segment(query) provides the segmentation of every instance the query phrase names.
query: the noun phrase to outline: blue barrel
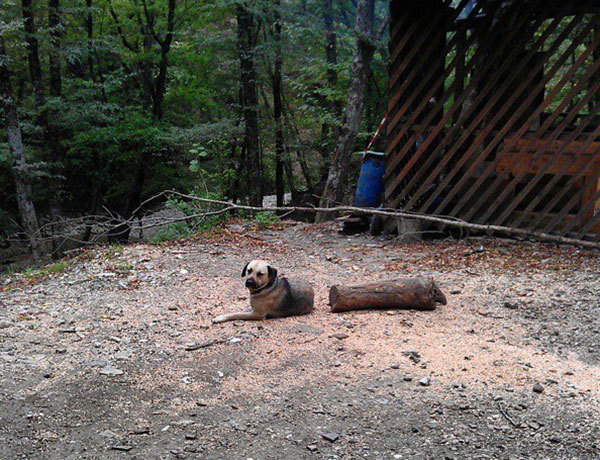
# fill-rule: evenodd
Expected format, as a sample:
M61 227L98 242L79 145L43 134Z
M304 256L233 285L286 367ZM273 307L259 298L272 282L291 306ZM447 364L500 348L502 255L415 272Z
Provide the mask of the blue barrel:
M385 162L384 160L385 154L380 152L368 152L365 156L361 168L355 196L355 207L371 207L376 208L381 204L383 195L384 188L383 179L385 171Z

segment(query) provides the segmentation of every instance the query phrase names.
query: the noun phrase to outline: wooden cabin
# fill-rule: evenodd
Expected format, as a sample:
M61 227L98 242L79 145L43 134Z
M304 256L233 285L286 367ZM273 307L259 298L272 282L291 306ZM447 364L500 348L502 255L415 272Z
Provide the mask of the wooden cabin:
M388 127L386 141L385 206L424 213L457 217L470 222L527 228L600 241L600 1L558 0L391 0Z

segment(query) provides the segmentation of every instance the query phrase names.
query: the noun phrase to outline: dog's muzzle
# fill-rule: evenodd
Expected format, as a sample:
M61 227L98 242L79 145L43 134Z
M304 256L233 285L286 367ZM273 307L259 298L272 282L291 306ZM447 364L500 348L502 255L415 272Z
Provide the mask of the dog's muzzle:
M245 285L247 288L254 289L257 287L257 284L255 280L251 278L250 278L246 280Z

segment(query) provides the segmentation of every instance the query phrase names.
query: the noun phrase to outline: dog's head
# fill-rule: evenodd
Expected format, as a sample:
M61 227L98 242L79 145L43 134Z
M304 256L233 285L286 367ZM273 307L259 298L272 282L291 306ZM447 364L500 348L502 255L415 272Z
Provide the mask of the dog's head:
M262 260L253 260L245 265L242 271L242 277L245 278L245 286L252 291L260 289L267 285L270 281L274 281L277 276L277 269L271 266L266 262Z

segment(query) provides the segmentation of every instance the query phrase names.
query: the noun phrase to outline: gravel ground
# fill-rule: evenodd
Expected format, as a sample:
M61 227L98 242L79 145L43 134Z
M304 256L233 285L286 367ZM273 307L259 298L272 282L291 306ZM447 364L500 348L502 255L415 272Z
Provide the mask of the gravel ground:
M286 223L267 231L234 221L212 235L192 241L159 245L144 244L91 250L73 259L67 270L30 281L19 275L0 281L0 459L244 459L600 459L600 269L598 252L509 240L477 239L400 244L389 239L339 235L335 226ZM239 276L243 265L252 258L265 258L284 274L312 281L316 292L316 311L307 317L210 325L212 317L244 308L249 302ZM330 285L417 275L433 276L447 296L449 304L431 312L403 311L368 311L339 314L328 313L327 294Z

